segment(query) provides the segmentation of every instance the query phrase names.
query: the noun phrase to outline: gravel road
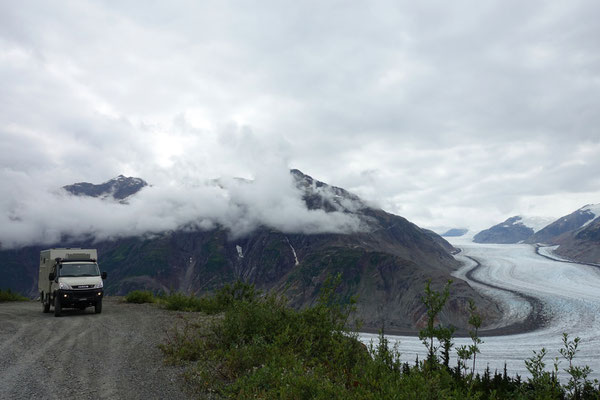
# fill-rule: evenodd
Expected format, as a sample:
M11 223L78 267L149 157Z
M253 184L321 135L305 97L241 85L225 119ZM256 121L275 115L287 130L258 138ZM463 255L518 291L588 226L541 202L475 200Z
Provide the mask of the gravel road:
M163 310L146 304L140 305L122 303L119 299L107 297L104 301L102 314L95 315L91 307L84 311L64 309L62 318L55 318L53 313L43 314L40 302L16 302L0 303L0 399L185 399L193 397L184 391L185 384L181 376L181 368L164 365L162 354L157 345L164 340L167 330L183 318L179 313Z

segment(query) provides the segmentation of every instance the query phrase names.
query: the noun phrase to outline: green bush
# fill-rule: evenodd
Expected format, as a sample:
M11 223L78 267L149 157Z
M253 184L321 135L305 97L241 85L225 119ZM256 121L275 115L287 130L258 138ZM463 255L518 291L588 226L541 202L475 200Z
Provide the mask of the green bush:
M337 304L333 296L334 286L331 281L325 285L317 306L299 311L288 307L285 299L274 294L259 296L249 287L238 285L220 291L212 297L212 301L226 307L223 318L209 327L208 332L203 336L190 332L189 325L181 332L174 335L162 348L172 361L184 359L197 362L197 367L188 376L204 388L208 387L227 397L246 398L347 398L346 385L350 382L359 382L357 366L362 365L370 359L368 351L356 338L345 331L345 324L352 305Z
M411 365L401 362L397 347L390 347L382 331L378 343L367 347L358 341L357 334L349 331L346 325L354 303L343 303L335 294L338 280L329 279L323 286L316 306L301 310L290 308L285 298L272 293L261 295L247 284L236 284L222 289L211 296L200 299L182 295L166 296L175 309L223 310L223 315L208 324L186 322L184 327L171 333L161 348L170 362L187 363L186 378L201 391L214 393L223 398L252 399L527 399L563 399L567 398L598 399L600 395L598 383L587 380L588 369L575 367L572 363L580 339L570 340L565 336L565 351L560 353L569 361L569 372L572 378L567 386L561 386L554 373L544 372L543 353L525 362L533 377L524 383L519 376L511 379L506 372L491 374L488 369L482 374L464 373L460 365L451 370L435 352L446 338L444 328L435 327L421 334L430 356ZM433 321L445 302L445 292L435 292L427 286L425 295L442 301L425 302ZM481 322L473 319L470 323L476 330ZM473 305L470 310L471 316L477 315ZM479 338L475 329L472 337ZM474 340L475 345L482 343Z
M201 299L196 297L192 295L185 295L181 293L173 293L161 297L160 302L162 306L169 310L188 311L202 311Z
M125 295L125 301L129 303L134 303L138 304L147 303L152 303L156 302L156 299L151 291L135 290Z
M4 290L0 289L0 302L15 301L26 301L30 300L30 299L21 295L17 293L12 292L11 289Z
M160 303L166 308L170 310L189 311L203 312L207 314L214 314L222 312L227 309L235 302L254 302L262 293L255 289L254 286L239 281L231 285L228 284L215 292L214 295L206 297L197 297L193 295L185 295L181 293L174 293L160 297Z

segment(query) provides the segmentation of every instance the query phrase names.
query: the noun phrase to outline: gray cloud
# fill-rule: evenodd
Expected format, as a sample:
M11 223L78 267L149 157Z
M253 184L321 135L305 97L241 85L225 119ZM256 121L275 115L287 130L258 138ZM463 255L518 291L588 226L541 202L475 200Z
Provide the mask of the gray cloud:
M25 1L0 3L0 105L0 175L4 188L2 215L7 219L17 203L29 201L26 186L48 190L78 181L100 182L120 173L139 176L160 186L183 185L222 176L270 177L294 166L320 179L348 189L423 226L467 226L481 229L517 213L559 216L588 203L600 203L598 172L600 153L600 89L600 6L593 1L474 2L375 2L360 4L297 2L244 3L176 1L168 3L106 2L46 3ZM40 231L21 225L13 234L24 238ZM270 215L256 211L254 220L268 219Z

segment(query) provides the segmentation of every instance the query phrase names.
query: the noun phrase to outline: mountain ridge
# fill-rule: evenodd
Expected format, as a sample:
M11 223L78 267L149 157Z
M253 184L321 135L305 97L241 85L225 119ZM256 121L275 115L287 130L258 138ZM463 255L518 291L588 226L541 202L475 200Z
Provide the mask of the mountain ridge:
M479 243L496 243L500 244L517 243L524 243L551 246L558 246L553 252L560 257L578 262L600 264L600 204L588 204L571 213L554 220L539 228L543 224L543 219L540 219L536 229L527 225L529 221L520 216L514 216L501 223L480 232L474 236L473 241Z
M477 243L488 243L507 244L518 243L524 241L534 233L534 229L524 224L522 216L517 215L509 218L504 221L474 235L473 241Z
M441 287L460 264L450 255L455 249L439 235L419 227L404 218L370 207L357 196L345 190L317 180L295 169L291 173L307 208L331 213L340 212L360 219L368 229L349 233L320 233L308 234L288 232L262 226L243 236L232 235L220 225L208 230L186 229L145 236L125 237L97 242L93 238L60 243L61 247L94 247L98 249L101 268L109 272L106 288L108 294L123 294L135 289L158 291L178 290L190 294L201 295L238 279L254 284L260 289L285 291L292 305L301 308L313 303L324 280L331 275L342 274L342 283L338 289L344 299L359 295L357 316L363 320L365 328L375 330L384 325L390 330L409 330L419 328L424 311L420 298L425 282L430 278L434 287ZM29 248L0 251L0 261L7 269L16 290L35 296L37 261L42 245ZM465 313L469 298L474 298L482 310L492 320L500 314L497 306L477 293L464 281L457 281L449 303L450 308L441 318L458 326L466 326ZM95 186L79 185L88 189Z
M104 198L108 198L110 197L116 200L123 200L135 194L148 185L148 183L141 178L127 177L123 175L118 175L118 176L100 184L94 184L86 182L80 182L64 186L61 188L69 193L76 196L84 196Z
M526 240L527 243L536 243L550 245L559 245L554 251L558 256L575 261L587 263L600 264L600 204L588 204L569 214L558 219Z

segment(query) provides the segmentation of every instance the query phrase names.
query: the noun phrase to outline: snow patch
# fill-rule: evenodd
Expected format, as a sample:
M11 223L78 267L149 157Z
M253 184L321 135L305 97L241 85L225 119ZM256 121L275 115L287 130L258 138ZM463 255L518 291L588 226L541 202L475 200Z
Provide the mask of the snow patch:
M590 204L585 206L580 209L581 212L587 212L593 214L593 218L592 218L584 223L581 227L582 228L583 228L600 216L600 204Z
M236 244L236 248L238 255L239 258L243 258L244 257L243 254L243 250L241 246L237 245Z
M539 231L554 221L554 219L546 217L528 216L520 216L521 220L517 223L520 223L527 227L528 227L534 230L534 233Z

